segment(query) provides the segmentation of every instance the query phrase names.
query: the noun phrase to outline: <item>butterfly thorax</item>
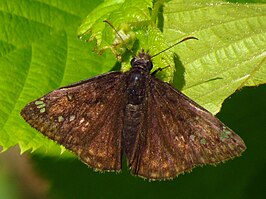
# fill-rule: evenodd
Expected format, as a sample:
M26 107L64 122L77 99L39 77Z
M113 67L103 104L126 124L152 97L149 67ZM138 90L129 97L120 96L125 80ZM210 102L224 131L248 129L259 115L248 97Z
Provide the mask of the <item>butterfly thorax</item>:
M143 51L139 53L139 55L135 57L131 60L131 64L132 68L130 70L127 74L127 83L126 88L127 86L127 92L128 104L137 105L142 104L145 97L146 85L147 77L149 73L152 68L151 56L147 53L146 53L142 50Z
M127 79L127 83L126 87L127 91L127 100L128 98L127 104L137 105L142 104L145 96L146 87L146 83L147 77L146 79L147 74L141 70L136 68L132 68L128 73Z

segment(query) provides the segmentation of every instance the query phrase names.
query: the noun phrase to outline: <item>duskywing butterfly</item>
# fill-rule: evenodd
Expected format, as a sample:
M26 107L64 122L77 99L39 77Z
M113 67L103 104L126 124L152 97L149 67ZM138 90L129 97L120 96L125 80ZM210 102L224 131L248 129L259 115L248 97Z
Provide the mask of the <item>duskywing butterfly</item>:
M163 180L172 178L199 165L216 164L240 155L246 148L242 139L213 115L170 85L154 77L157 71L150 73L153 67L151 56L143 50L131 60L131 69L126 72L111 72L70 85L57 89L26 105L21 112L22 117L33 127L49 138L64 146L75 154L86 164L96 170L105 171L120 171L122 155L126 157L128 166L133 174L151 180Z

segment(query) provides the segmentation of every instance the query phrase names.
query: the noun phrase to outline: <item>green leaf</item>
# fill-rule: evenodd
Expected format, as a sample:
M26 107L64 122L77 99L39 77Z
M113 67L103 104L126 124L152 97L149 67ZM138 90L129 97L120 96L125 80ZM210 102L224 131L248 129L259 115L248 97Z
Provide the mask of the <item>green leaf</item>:
M58 154L61 150L60 146L49 140L28 125L20 116L20 111L26 104L52 90L64 85L103 73L111 69L115 63L115 58L109 53L100 56L92 52L93 43L88 44L79 40L76 35L76 31L82 20L85 16L92 8L97 6L98 3L94 1L70 1L66 2L62 1L55 2L37 1L19 0L9 1L0 1L0 61L0 98L1 102L0 115L0 145L5 150L17 144L20 146L22 152L30 149L35 150L42 147L42 150L49 150L50 153Z
M266 20L265 13L266 9L265 5L253 4L234 4L216 1L212 1L212 3L207 3L204 1L199 1L195 4L180 3L180 1L171 1L164 6L164 19L165 35L171 43L175 42L177 37L183 38L186 35L190 34L199 38L199 42L194 42L192 46L189 42L176 48L175 51L182 65L177 71L186 71L176 76L176 86L181 89L184 93L203 106L215 114L219 111L224 100L236 91L244 86L257 86L266 82L266 62L265 58L266 36Z
M164 53L154 58L154 69L171 65L157 75L165 81L170 82L177 88L212 112L217 114L224 100L237 90L245 86L256 86L266 82L265 50L266 26L265 5L259 4L243 4L227 3L219 1L198 1L194 2L182 1L156 1L153 6L152 1L128 0L98 2L94 1L67 1L59 0L55 1L3 0L0 3L0 98L0 145L5 150L18 143L22 151L31 149L35 150L48 151L51 155L60 153L61 148L30 127L19 115L20 110L29 102L58 87L110 71L115 66L116 60L112 53L125 53L120 50L129 46L135 53L143 48L153 55L188 36L196 36L200 41L193 40L187 41ZM128 38L121 46L114 46L118 36L108 24L101 22L108 19L118 31L123 31ZM130 56L123 55L122 70L128 70ZM98 50L112 48L101 55L92 52L94 45L98 45ZM77 39L77 32L84 37L88 36L92 42L85 42Z

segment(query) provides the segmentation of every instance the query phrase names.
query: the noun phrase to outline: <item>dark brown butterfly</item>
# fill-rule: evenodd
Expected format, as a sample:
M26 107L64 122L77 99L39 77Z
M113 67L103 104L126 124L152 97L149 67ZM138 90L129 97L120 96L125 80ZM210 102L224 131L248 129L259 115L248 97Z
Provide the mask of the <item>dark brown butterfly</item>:
M142 50L139 55L134 57L131 61L132 68L126 72L110 72L81 82L57 89L30 103L20 112L23 118L33 127L49 138L64 146L75 154L86 164L96 170L105 171L121 171L121 156L125 155L127 162L132 174L152 180L159 180L170 179L199 165L216 164L240 155L246 148L241 138L210 113L170 85L156 78L155 74L158 70L150 74L153 66L150 55Z

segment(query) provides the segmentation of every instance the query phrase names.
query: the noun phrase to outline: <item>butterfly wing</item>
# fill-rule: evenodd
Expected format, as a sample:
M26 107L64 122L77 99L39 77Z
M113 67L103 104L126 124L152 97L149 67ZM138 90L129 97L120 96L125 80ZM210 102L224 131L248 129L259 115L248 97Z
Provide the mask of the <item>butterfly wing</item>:
M244 143L240 137L227 127L219 120L206 110L175 89L170 85L150 76L150 83L147 88L147 96L146 101L147 111L145 121L145 126L137 133L142 134L136 142L138 146L133 155L129 157L131 166L132 173L145 178L157 180L166 179L170 179L185 171L189 171L196 166L208 164L216 164L240 155L246 148Z
M102 75L74 84L54 90L41 98L28 104L21 112L24 119L33 127L51 139L64 146L75 153L83 162L92 167L99 170L121 170L121 135L122 127L123 102L124 96L120 93L124 93L124 77L123 73L117 72L113 72Z

